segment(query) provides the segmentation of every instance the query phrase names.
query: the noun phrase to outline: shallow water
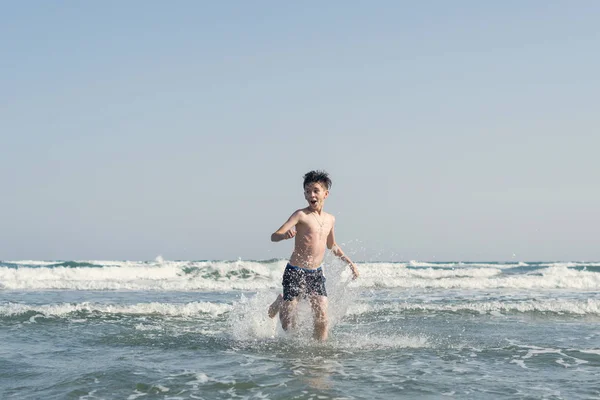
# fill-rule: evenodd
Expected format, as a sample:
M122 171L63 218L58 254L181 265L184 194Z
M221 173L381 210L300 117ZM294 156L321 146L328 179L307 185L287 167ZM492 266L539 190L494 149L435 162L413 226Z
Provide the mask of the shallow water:
M285 261L157 262L90 261L69 263L25 261L0 262L0 398L35 399L213 399L250 398L283 399L464 398L585 399L600 397L600 263L362 263L360 280L352 283L343 267L332 262L326 269L332 327L329 340L322 344L311 339L310 309L302 305L300 330L294 335L285 334L265 312L279 291Z

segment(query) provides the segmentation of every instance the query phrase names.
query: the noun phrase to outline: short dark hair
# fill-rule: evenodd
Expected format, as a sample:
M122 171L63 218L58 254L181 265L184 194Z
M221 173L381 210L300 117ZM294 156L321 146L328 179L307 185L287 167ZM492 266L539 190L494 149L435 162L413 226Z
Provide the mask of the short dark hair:
M303 187L305 187L309 184L314 183L320 183L328 190L332 187L332 182L327 172L322 170L314 170L309 172L304 175L304 180Z

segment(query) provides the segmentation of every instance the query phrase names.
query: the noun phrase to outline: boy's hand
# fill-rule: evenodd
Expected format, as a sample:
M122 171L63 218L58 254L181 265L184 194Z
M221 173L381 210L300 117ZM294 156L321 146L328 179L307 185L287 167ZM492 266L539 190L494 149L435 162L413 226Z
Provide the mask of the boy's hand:
M352 279L355 280L359 277L360 274L355 264L353 263L350 264L350 265L352 272L353 276Z
M296 229L293 228L284 233L284 239L290 239L296 236L296 232L297 233Z

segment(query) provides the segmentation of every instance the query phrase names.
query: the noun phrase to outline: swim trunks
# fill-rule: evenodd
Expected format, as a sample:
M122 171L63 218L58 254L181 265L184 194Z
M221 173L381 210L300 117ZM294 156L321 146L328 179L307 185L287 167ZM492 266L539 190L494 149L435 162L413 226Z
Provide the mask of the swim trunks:
M314 269L310 269L293 266L288 263L285 269L282 282L283 288L283 296L284 300L290 301L294 298L300 296L305 297L308 295L314 295L327 296L325 285L326 278L325 278L321 267Z

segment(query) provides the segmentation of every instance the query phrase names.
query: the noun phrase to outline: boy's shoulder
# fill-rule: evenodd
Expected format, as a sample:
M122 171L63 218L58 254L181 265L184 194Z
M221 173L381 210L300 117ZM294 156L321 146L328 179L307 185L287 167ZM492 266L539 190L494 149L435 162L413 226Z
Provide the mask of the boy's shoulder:
M310 212L307 206L307 208L298 209L295 211L294 211L292 215L295 216L302 217L306 216L310 214Z

